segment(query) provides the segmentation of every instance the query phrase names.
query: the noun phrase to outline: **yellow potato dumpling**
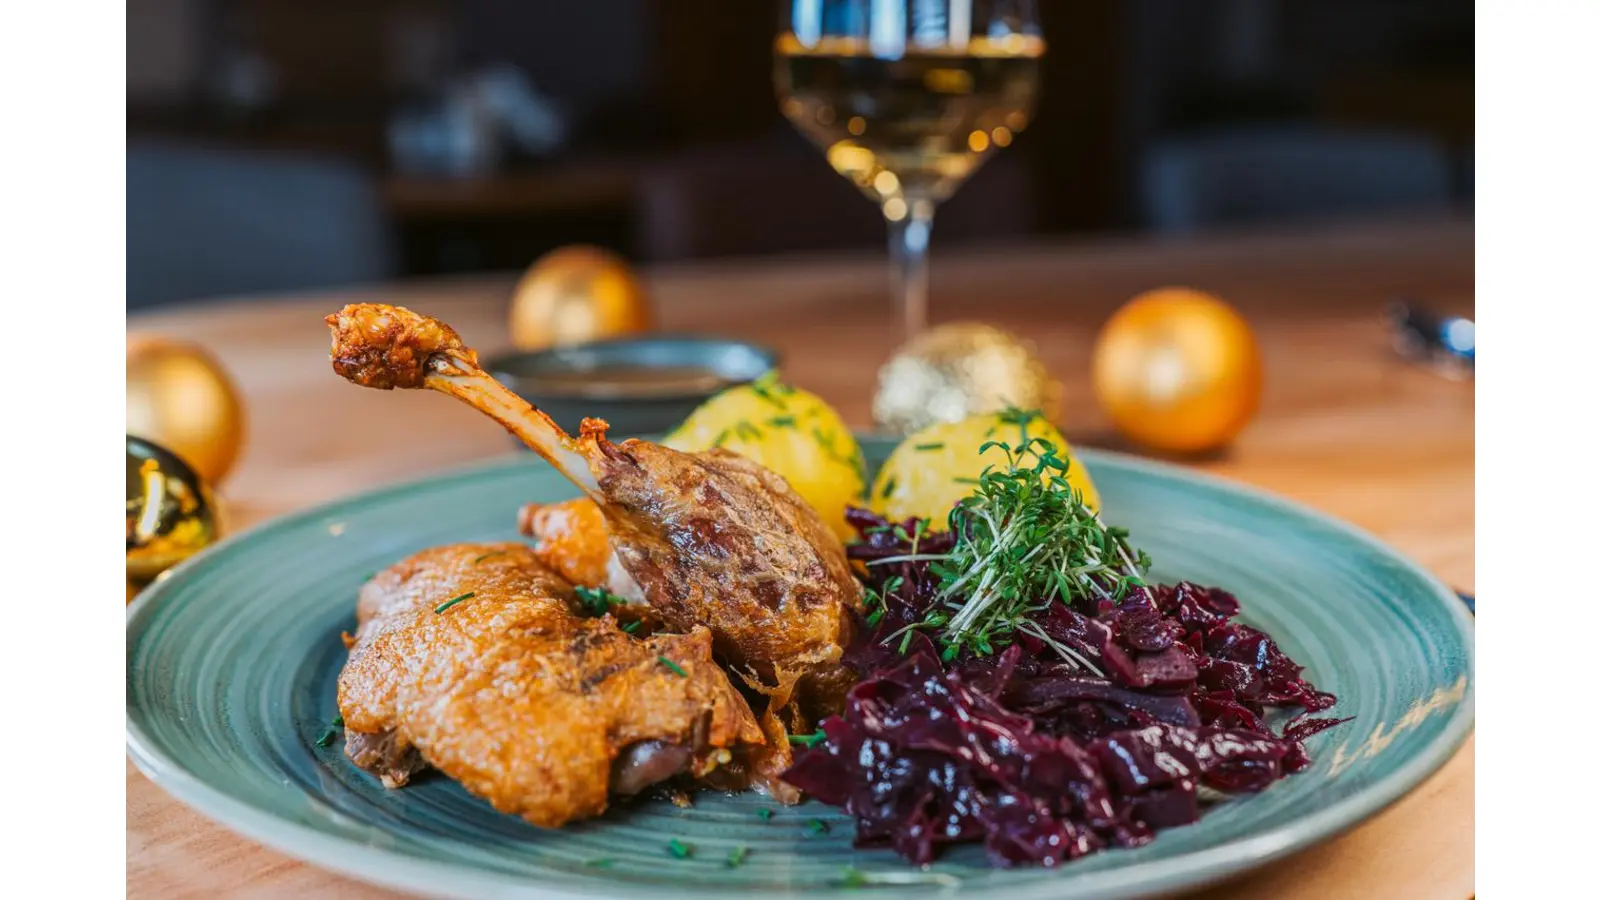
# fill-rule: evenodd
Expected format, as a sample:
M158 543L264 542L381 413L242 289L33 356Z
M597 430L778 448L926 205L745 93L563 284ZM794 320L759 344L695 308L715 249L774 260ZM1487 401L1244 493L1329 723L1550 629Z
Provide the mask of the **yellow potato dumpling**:
M721 447L736 452L783 476L844 541L857 537L845 521L846 505L860 505L865 479L861 451L847 425L832 407L812 393L785 385L770 374L751 384L727 389L705 402L662 442L667 446L689 452Z
M892 522L911 517L927 518L930 528L944 529L952 506L973 492L975 480L991 465L1001 469L1007 462L1004 450L995 445L980 454L980 448L988 441L1002 441L1016 448L1030 438L1043 438L1053 443L1068 462L1067 482L1082 494L1085 505L1098 512L1101 500L1087 470L1070 451L1067 441L1056 428L1040 416L1025 417L1012 413L979 414L955 423L935 423L911 435L896 447L877 475L868 500L872 509ZM1031 451L1020 459L1021 464L1031 466L1038 460Z

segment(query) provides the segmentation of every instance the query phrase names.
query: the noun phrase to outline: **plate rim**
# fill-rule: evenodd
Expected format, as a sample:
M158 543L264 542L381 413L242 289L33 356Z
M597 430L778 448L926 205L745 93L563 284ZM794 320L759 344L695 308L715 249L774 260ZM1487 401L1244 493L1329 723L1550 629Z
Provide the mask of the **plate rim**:
M1440 733L1408 760L1367 787L1307 817L1264 834L1219 844L1173 857L1077 875L1076 897L1137 897L1211 884L1328 841L1373 817L1408 795L1451 760L1473 731L1475 720L1475 623L1446 585L1407 555L1362 528L1298 501L1232 478L1113 450L1073 447L1073 453L1091 467L1097 458L1156 477L1195 482L1310 520L1394 561L1410 576L1426 585L1453 625L1464 647L1465 689ZM625 894L628 886L616 883L546 885L450 862L426 860L292 822L224 793L156 750L128 708L125 731L127 753L141 773L165 792L215 823L288 856L353 879L402 891L448 897L521 897L580 900ZM235 547L273 532L424 486L482 477L533 462L531 455L517 451L364 490L267 520L230 536L179 564L146 588L126 607L126 644L134 642L140 624L187 580L188 573ZM729 893L729 888L702 885L694 888L652 887L655 896L692 898ZM1054 886L1048 878L1006 890L1016 900L1049 896ZM895 440L887 435L857 432L857 439L876 443Z

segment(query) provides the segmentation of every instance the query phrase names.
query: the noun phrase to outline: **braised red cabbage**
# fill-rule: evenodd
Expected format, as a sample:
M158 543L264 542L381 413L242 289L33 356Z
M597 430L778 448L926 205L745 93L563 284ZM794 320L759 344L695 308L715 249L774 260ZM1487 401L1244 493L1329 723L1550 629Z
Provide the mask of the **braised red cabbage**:
M928 863L949 844L982 842L993 865L1058 864L1107 847L1132 847L1148 842L1159 829L1195 822L1202 807L1201 787L1224 793L1256 792L1310 764L1301 740L1342 720L1307 716L1331 707L1336 699L1303 680L1302 669L1265 634L1235 620L1239 602L1225 591L1186 583L1136 590L1117 604L1087 609L1052 603L1034 618L1044 637L1019 632L1015 643L991 656L963 654L944 662L924 631L907 627L924 620L937 588L924 559L868 566L868 585L880 599L845 658L861 677L842 713L821 723L826 740L799 754L784 779L822 802L844 808L855 817L859 847L890 847L913 863ZM945 552L951 537L852 509L849 520L862 537L849 554L864 563L908 555L913 534L921 556ZM1299 715L1277 732L1265 721L1268 709L1297 707Z

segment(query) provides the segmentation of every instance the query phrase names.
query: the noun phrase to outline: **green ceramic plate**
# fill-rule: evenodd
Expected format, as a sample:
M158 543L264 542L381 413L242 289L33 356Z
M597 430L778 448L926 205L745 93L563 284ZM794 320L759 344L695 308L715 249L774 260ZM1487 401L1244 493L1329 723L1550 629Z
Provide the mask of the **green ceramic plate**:
M528 455L342 501L278 520L227 541L186 563L132 604L127 617L127 736L131 756L143 771L173 795L229 827L286 853L359 879L432 896L697 898L830 892L871 884L873 896L1125 897L1164 892L1216 880L1332 836L1383 809L1440 767L1467 736L1472 724L1472 624L1458 600L1442 585L1368 536L1297 505L1181 470L1115 455L1085 452L1111 519L1127 526L1156 562L1156 576L1222 585L1242 598L1246 620L1271 632L1319 685L1340 695L1336 712L1356 720L1308 740L1315 766L1255 796L1220 804L1195 825L1164 832L1146 848L1103 853L1053 869L989 870L975 848L951 854L926 871L910 868L888 852L851 850L852 826L835 811L812 802L762 818L760 796L701 797L690 810L659 803L634 806L559 832L544 832L496 812L440 777L391 793L345 761L340 743L317 745L334 713L335 678L345 655L338 634L353 627L354 592L371 573L420 548L451 542L512 538L519 504L570 497L574 491L549 468ZM693 858L675 860L664 847L672 837L695 847ZM724 859L738 845L751 850L744 866L730 869ZM890 445L868 440L868 459L882 460Z

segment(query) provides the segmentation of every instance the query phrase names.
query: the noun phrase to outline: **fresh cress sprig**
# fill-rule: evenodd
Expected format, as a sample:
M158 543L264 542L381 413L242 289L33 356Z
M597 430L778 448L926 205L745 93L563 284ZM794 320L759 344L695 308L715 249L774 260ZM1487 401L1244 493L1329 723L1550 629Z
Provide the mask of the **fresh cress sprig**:
M1006 463L987 467L968 496L953 508L947 522L956 542L949 552L935 555L912 553L874 561L873 565L916 560L930 561L929 571L938 581L937 599L924 618L895 634L907 645L910 629L924 629L937 639L947 660L966 650L985 656L1012 642L1019 630L1040 639L1077 666L1089 665L1076 653L1052 640L1032 618L1053 603L1070 603L1082 599L1118 603L1133 589L1144 586L1150 558L1129 546L1127 530L1106 526L1067 479L1070 463L1053 441L1029 434L1029 426L1041 416L1038 412L1008 409L1001 422L1017 427L1017 442L989 439L980 448L980 454L999 447Z

